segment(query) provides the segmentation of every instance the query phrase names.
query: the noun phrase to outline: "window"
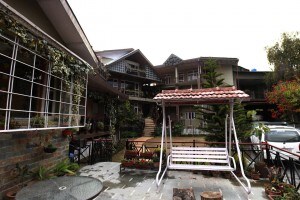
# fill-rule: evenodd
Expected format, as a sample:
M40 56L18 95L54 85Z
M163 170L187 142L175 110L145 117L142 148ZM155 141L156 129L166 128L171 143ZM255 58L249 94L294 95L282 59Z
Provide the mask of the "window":
M85 106L86 98L85 94L87 77L82 77L75 80L71 77L68 79L64 78L59 75L52 74L50 69L52 64L49 60L41 55L25 44L19 42L17 38L12 39L0 34L0 132L19 129L22 130L27 129L48 128L55 127L59 128L64 127L74 127L84 125L85 114ZM80 91L82 95L75 94L75 90Z
M196 116L195 112L186 112L185 115L185 119L190 120L191 119L195 119L196 117Z
M171 84L171 76L170 75L166 75L165 78L165 84L168 84L166 85Z
M196 80L197 80L198 76L198 72L196 71L190 71L192 72L188 72L187 80L189 81Z
M108 79L108 84L112 86L113 88L117 88L118 90L118 80L116 79L110 79L109 81Z
M180 74L179 75L178 82L184 82L184 74L182 73Z

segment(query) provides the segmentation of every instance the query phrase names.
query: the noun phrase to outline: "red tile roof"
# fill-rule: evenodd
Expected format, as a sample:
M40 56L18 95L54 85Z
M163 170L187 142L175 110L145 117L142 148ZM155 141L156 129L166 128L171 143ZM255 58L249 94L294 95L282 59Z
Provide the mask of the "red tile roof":
M164 90L160 93L155 96L154 99L158 101L163 100L166 102L172 102L189 103L187 104L194 103L212 103L225 102L229 100L240 99L248 99L249 95L240 90L238 90L234 87L217 87L215 88L196 89L172 90Z

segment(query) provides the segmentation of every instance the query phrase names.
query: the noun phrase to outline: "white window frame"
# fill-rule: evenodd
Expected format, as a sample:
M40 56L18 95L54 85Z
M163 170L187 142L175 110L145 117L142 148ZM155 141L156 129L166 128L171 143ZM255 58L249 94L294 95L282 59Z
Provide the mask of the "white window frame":
M0 34L1 44L3 40L12 46L12 55L6 55L0 52L0 57L5 63L5 59L9 60L10 68L9 74L0 70L0 75L9 77L7 90L0 90L0 95L7 95L6 105L0 106L0 116L4 115L4 127L0 129L0 132L9 132L33 130L55 129L59 129L71 127L80 127L84 126L86 115L87 76L85 77L81 77L85 83L84 87L82 87L83 92L78 105L72 102L74 82L72 77L70 82L61 77L51 74L51 62L46 58L42 56L23 45L19 41L16 36L13 41L12 39ZM14 84L17 80L25 85L30 85L30 94L23 94L15 91ZM12 104L17 98L18 95L20 99L29 99L29 107L17 109ZM31 70L31 80L21 77L15 74L16 70L21 70L25 67ZM19 49L27 53L33 61L32 65L19 60L18 55L21 51ZM35 80L34 73L40 73L48 79L43 85ZM45 65L46 71L38 67L41 65L36 65L36 59L38 58L48 63L48 66ZM37 120L39 117L41 122L42 127L36 127L33 121ZM55 88L51 86L51 81L57 80L59 85ZM34 88L37 90L43 94L39 95L34 93ZM68 91L62 85L68 82ZM74 106L78 108L75 114L73 110ZM12 122L20 124L16 129L16 124L13 126ZM34 101L38 102L39 105L34 105ZM67 101L64 101L63 96L65 96ZM34 111L34 106L39 109ZM59 99L56 99L57 95L59 95ZM50 98L51 94L53 95L51 100ZM53 125L53 122L58 122ZM18 87L21 87L21 83Z
M166 85L170 85L171 83L171 75L165 75L165 83Z
M198 71L190 71L189 73L188 71L187 80L188 81L190 81L197 80L198 76Z

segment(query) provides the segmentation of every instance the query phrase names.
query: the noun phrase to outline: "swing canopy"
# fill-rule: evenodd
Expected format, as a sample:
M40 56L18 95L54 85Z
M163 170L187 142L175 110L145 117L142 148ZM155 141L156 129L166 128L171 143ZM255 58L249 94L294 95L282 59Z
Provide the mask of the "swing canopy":
M158 94L154 97L154 100L159 101L157 102L162 101L174 104L178 104L182 105L187 104L210 104L219 103L217 104L228 103L229 101L238 100L247 100L249 99L249 95L244 92L240 90L237 90L234 86L232 87L218 87L214 88L196 89L166 90L162 90L162 92Z

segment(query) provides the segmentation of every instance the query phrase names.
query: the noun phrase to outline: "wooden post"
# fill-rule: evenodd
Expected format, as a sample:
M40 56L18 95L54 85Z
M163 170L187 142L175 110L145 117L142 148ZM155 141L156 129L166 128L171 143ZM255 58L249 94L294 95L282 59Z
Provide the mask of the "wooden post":
M223 196L221 192L208 191L204 191L206 192L203 192L200 194L201 200L223 200Z

